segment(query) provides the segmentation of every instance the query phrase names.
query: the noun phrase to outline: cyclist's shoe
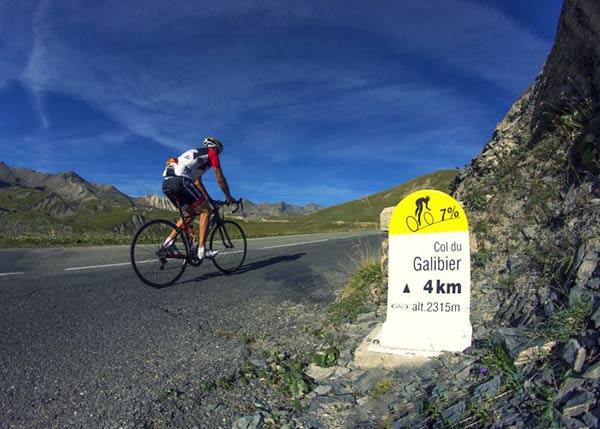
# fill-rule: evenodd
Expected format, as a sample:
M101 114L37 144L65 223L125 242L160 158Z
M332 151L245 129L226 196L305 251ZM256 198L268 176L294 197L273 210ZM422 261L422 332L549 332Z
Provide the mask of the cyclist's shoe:
M198 254L198 259L204 259L204 258L208 259L212 259L218 254L218 250L214 250L208 249L210 250L206 250L203 248L199 248L198 251L197 256Z
M165 256L170 257L174 257L181 256L183 255L174 243L162 249L165 253Z

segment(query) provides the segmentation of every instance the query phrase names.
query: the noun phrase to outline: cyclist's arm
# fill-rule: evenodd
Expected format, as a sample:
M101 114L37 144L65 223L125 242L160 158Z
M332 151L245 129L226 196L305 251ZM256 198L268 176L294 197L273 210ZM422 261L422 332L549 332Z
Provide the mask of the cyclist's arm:
M217 168L213 168L215 173L216 178L219 186L225 195L228 201L233 201L233 197L231 195L227 181L225 177L221 168L222 167L215 167Z
M211 201L211 199L207 191L200 178L199 176L194 182L195 184L201 192L204 197L209 201Z

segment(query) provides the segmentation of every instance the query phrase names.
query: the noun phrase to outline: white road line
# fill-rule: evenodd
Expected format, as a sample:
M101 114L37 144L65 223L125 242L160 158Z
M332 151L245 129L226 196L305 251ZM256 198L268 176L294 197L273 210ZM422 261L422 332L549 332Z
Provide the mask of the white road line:
M352 238L361 236L363 235L357 235L355 236L344 237L338 238L324 239L312 241L297 243L293 243L278 245L263 247L256 250L263 250L279 248L296 246L319 243L334 240ZM77 267L65 268L64 271L76 271L94 269L115 267L122 266L130 265L132 262L125 262L121 263L115 263L111 264ZM18 273L0 273L0 276L12 275L25 274L20 272ZM157 260L146 260L144 261L137 262L137 264L140 264L154 262ZM242 251L235 251L227 253L237 253Z
M9 276L22 275L25 273L23 272L10 272L6 273L0 273L0 277L5 276Z
M258 250L262 250L278 248L296 246L310 244L318 243L328 241L330 241L330 239L322 239L324 240L319 240L307 242L295 243L279 245L264 247L258 249Z
M125 262L123 263L118 263L102 265L101 265L78 267L65 268L64 271L75 271L80 270L95 269L102 268L115 267L120 266L131 265L131 262ZM147 260L145 261L141 261L135 263L137 264L141 264L146 263L155 262L155 260Z

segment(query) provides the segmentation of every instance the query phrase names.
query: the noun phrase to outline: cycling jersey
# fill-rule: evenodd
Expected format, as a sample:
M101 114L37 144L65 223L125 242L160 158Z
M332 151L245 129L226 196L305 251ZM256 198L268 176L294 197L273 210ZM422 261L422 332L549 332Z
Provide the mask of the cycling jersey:
M220 168L220 163L218 153L215 149L209 148L199 148L197 149L191 149L185 152L176 159L170 159L163 173L163 177L174 176L187 178L193 181L200 177L210 168Z

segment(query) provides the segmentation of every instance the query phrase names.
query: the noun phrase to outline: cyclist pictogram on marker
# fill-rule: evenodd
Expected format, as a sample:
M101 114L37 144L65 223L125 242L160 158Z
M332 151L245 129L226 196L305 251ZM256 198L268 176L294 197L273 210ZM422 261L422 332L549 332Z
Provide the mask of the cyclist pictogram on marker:
M429 205L431 199L429 195L425 195L427 196L419 198L415 201L415 212L414 217L410 215L406 217L406 224L410 231L415 232L426 228L437 223L454 220L460 217L458 210L454 207L449 207L441 209L441 220L436 221Z
M428 205L430 198L428 195L426 197L417 199L416 203L416 207L415 214L417 217L418 225L421 226L421 216L423 212L423 205L428 211L432 211L431 210Z

